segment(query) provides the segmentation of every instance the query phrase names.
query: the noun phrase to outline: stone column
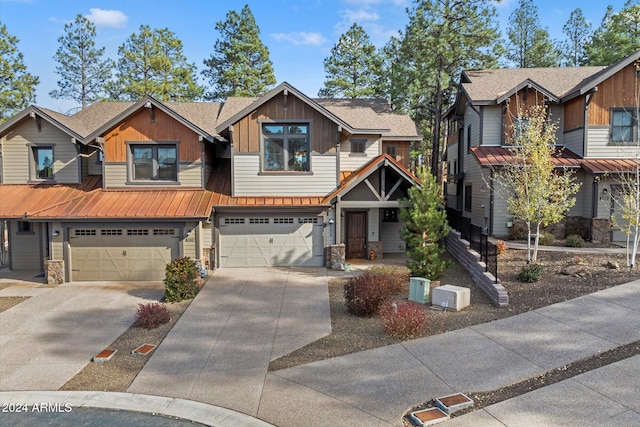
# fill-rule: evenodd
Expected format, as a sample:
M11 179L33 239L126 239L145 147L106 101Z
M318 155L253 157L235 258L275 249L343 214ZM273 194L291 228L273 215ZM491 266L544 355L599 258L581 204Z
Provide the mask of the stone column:
M63 260L45 260L45 263L47 282L48 285L57 285L65 283L65 269Z
M346 249L344 244L336 244L334 245L330 245L329 250L329 268L335 270L343 270L346 260Z

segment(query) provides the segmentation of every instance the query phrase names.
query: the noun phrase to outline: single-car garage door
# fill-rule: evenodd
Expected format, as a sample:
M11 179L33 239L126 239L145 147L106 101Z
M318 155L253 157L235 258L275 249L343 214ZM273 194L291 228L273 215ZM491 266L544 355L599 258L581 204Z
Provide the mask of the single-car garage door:
M323 266L323 231L322 218L317 216L293 216L289 217L279 216L270 217L266 216L247 217L239 216L220 217L221 261L221 267L270 266Z
M69 230L71 269L71 281L148 281L160 280L164 278L166 264L179 255L179 247L178 230L173 228L113 228L109 229L91 228L77 228Z

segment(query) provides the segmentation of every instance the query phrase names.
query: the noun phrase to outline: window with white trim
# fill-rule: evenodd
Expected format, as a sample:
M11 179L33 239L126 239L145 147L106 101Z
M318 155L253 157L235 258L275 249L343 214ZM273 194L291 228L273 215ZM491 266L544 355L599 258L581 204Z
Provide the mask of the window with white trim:
M310 152L309 124L296 124L262 123L263 149L263 171L282 171L305 172L310 170L310 164L309 160Z

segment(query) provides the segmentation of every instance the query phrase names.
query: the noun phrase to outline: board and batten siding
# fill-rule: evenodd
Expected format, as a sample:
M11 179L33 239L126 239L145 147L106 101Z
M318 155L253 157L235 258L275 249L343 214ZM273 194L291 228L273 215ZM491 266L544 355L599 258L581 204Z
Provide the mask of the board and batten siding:
M355 171L380 154L381 147L379 139L368 138L367 136L358 135L354 135L341 141L340 148L340 169L343 171ZM367 139L366 146L364 155L357 153L351 154L351 140L358 140L360 139Z
M312 174L298 173L260 173L260 160L259 155L240 154L234 156L234 164L233 168L235 196L244 196L280 195L285 196L308 195L325 195L332 191L336 188L336 155L311 155L311 162Z
M141 181L134 184L128 183L127 172L127 164L123 163L105 163L105 173L104 180L106 188L126 187L130 187L134 188L138 186L162 186L163 181ZM179 185L174 185L172 181L167 181L167 186L173 188L185 187L198 188L202 188L202 166L200 162L187 163L180 161L179 166L178 179Z
M26 118L16 126L12 132L6 136L3 145L3 184L18 184L30 182L31 172L30 168L32 164L29 144L45 145L53 145L54 162L53 167L55 183L78 183L80 170L75 144L71 143L71 137L44 120L41 121L41 132L38 131L35 121L30 118Z
M585 157L594 158L624 158L635 157L636 147L634 144L626 145L610 143L610 127L598 126L600 127L589 127L588 132L588 136L587 151Z
M406 253L406 243L400 238L400 230L404 224L402 221L394 222L384 222L380 221L380 239L383 243L383 253Z
M583 146L584 148L583 140L584 130L581 128L565 133L563 139L564 146L573 152L583 157L584 153Z
M18 221L10 221L9 224L11 232L10 240L11 266L12 270L35 270L40 271L42 267L41 250L41 223L31 223L33 232L29 233L18 233Z
M483 106L483 129L482 145L487 146L499 146L502 142L502 106Z

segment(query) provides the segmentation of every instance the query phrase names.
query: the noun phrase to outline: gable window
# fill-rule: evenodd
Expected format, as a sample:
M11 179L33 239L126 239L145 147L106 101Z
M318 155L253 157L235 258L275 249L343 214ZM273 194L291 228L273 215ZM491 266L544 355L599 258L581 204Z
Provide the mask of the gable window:
M466 185L464 191L464 209L467 213L472 211L472 185Z
M352 155L358 155L362 156L366 155L366 146L367 140L365 139L354 139L350 140L350 150Z
M177 181L177 146L174 144L131 144L132 172L132 176L133 180L150 180Z
M33 152L34 168L33 176L35 180L53 180L53 164L54 160L53 153L53 146L38 146L36 147L32 147Z
M635 130L636 119L632 111L626 110L612 110L611 113L612 130L611 137L612 142L632 142L637 136Z
M513 141L519 146L518 142L523 136L529 126L529 120L524 118L519 118L514 120L513 125Z
M310 149L309 128L309 124L283 124L265 123L262 126L263 142L263 171L310 171L309 159Z

